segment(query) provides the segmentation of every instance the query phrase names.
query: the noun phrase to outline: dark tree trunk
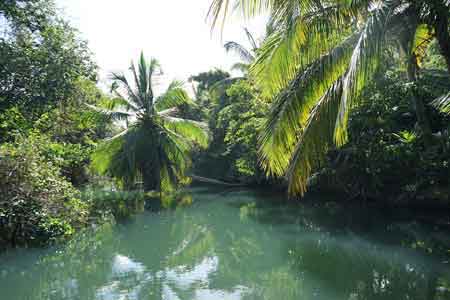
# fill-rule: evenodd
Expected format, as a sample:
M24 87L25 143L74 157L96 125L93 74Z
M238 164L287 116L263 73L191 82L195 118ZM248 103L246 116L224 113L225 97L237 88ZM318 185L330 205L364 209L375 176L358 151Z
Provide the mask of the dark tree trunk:
M428 285L427 290L427 298L425 299L434 300L436 296L436 292L438 287L438 282L440 274L436 272L431 272L429 275L429 277L427 285Z
M423 136L427 146L431 144L432 140L432 133L430 123L426 111L424 103L421 97L417 95L416 87L417 79L417 62L415 56L410 56L407 62L407 76L409 82L413 83L413 87L411 91L412 102L415 108L417 119L419 126L422 131Z
M142 171L143 187L145 192L159 190L160 187L159 180L158 172L154 172L156 171L150 166L146 165Z
M419 22L419 11L416 6L412 8L414 13L409 16L408 22L405 27L405 34L401 35L398 40L399 50L401 55L405 60L407 77L409 82L412 84L411 95L411 101L415 110L418 124L422 132L423 137L426 144L428 147L432 142L432 133L430 124L422 98L417 93L417 78L418 66L416 54L412 48L412 44Z

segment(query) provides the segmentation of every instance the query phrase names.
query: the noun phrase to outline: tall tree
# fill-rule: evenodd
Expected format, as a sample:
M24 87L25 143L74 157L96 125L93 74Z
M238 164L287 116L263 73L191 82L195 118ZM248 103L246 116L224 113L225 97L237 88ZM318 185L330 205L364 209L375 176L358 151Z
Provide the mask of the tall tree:
M213 0L210 12L214 25L226 18L229 5L233 2L249 16L268 10L273 32L267 37L250 72L267 95L277 95L261 138L261 159L268 174L287 175L290 194L305 193L308 179L314 169L321 165L329 148L343 145L347 140L347 125L351 108L355 105L361 90L375 73L384 49L393 43L401 49L410 81L414 86L423 50L436 35L448 36L448 30L440 26L439 32L433 29L432 20L441 20L440 14L450 15L450 4L447 0L414 1L394 0L376 1L364 0L334 1L300 0L275 1L263 0ZM417 120L427 141L431 134L423 102L413 92L411 97L416 108ZM442 9L437 12L435 4ZM444 48L442 54L447 55Z
M2 24L12 29L16 29L19 27L25 27L32 31L39 31L44 29L44 27L48 26L54 16L54 5L53 0L4 0L0 2L0 17L2 17L9 22Z
M42 113L52 109L59 105L63 106L64 102L73 97L79 82L85 79L96 82L96 67L91 58L90 52L85 42L79 39L77 31L58 16L51 0L32 0L28 1L18 0L9 0L0 2L0 113L15 107L30 121L36 120Z
M132 86L124 74L113 74L113 78L119 87L114 91L117 97L113 109L107 109L89 106L97 111L115 120L121 121L126 120L130 123L123 130L100 146L93 156L93 165L100 173L109 175L119 180L125 188L130 188L138 178L142 178L145 191L155 190L164 191L171 189L174 185L185 179L185 172L190 162L188 153L194 144L205 147L207 143L207 135L204 124L190 120L176 117L177 113L177 106L188 103L192 103L181 82L173 81L164 93L157 97L153 94L156 78L162 74L158 60L152 59L147 63L142 53L138 64L131 63L130 69L134 83ZM122 95L123 91L127 96Z

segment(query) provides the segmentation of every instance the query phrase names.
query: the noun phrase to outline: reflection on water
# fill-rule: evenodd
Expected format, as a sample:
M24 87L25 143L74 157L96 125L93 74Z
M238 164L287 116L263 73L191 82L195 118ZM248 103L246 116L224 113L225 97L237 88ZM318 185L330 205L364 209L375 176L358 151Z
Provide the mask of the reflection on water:
M152 279L150 274L146 274L144 266L140 263L136 262L125 256L118 254L113 258L111 272L111 277L106 285L97 289L96 296L97 299L109 300L122 299L139 299L140 292L144 284Z
M276 197L262 196L250 191L229 192L198 188L192 190L189 205L183 200L178 207L172 203L162 205L173 209L145 213L114 227L105 226L94 232L86 232L60 249L34 250L20 250L0 255L0 299L16 300L33 299L83 300L150 299L181 300L205 300L340 299L351 300L374 299L450 299L449 234L443 229L413 222L408 218L384 218L381 214L369 209L350 210L331 204L315 207L305 205L276 203Z

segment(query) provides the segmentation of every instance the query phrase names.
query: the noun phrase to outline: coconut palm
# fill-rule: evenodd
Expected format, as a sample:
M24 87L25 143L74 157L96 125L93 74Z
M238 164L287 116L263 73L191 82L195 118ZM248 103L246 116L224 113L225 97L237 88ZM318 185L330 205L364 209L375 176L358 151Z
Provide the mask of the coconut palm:
M142 53L137 66L132 62L130 68L133 80L132 85L125 75L116 73L111 74L117 88L114 88L114 92L117 97L109 108L90 107L115 121L127 121L127 126L116 135L103 143L95 152L93 156L93 166L102 174L107 174L117 179L126 188L130 188L137 179L142 179L145 191L154 190L164 191L169 189L186 178L185 172L190 162L188 153L195 144L205 147L207 143L207 135L204 124L190 120L176 117L177 113L177 106L188 103L192 103L181 82L173 81L164 93L158 96L154 94L154 86L157 79L162 73L158 60L152 59L148 63Z
M406 66L409 81L414 84L424 51L432 39L436 37L450 71L450 37L448 31L448 22L450 14L450 0L417 1L413 0L270 0L214 0L210 10L213 26L226 18L231 3L243 11L248 17L265 11L269 13L272 31L260 49L250 72L265 94L276 97L261 138L260 154L262 163L269 175L287 175L290 194L305 193L308 177L323 161L328 149L343 145L347 140L347 127L349 112L355 105L362 89L372 78L381 60L383 50L393 45L399 48ZM430 141L431 131L421 98L415 96L413 91L412 99L425 140Z

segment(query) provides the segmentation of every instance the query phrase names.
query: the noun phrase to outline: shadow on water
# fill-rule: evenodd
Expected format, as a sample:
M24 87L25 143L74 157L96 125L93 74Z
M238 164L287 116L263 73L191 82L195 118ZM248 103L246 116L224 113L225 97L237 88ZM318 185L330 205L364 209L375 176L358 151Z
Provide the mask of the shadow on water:
M329 201L322 205L302 204L284 201L282 196L259 191L202 187L196 187L178 195L160 200L146 199L139 208L143 212L113 226L108 225L81 233L78 237L63 247L44 250L31 250L8 253L0 256L0 296L7 300L37 299L164 299L168 300L283 299L347 299L428 299L432 300L449 299L450 273L448 261L450 245L447 231L403 217L399 218L386 217L383 212L362 207L350 209Z

